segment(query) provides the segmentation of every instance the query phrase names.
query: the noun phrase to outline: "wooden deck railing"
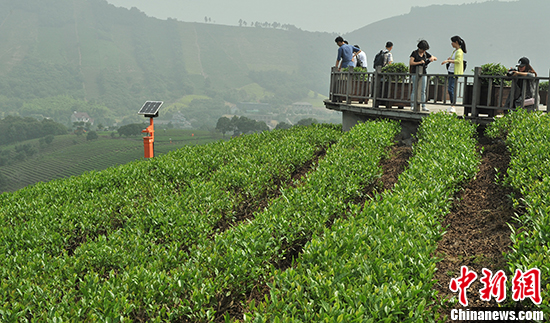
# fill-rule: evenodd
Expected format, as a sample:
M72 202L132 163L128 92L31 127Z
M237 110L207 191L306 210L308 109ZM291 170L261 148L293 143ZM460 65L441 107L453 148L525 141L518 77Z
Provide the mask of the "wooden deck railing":
M421 85L417 86L418 93L413 101L411 101L412 84L413 74L407 73L382 73L380 68L373 72L338 71L333 67L331 72L330 91L329 98L332 102L359 103L366 104L370 102L374 108L382 106L404 108L413 107L413 111L419 111L421 97L420 93ZM455 87L455 106L464 106L464 116L478 117L481 113L492 117L498 113L515 109L514 100L508 100L509 96L513 98L517 95L516 84L521 80L533 79L533 78L482 75L480 67L475 67L473 75L457 75ZM429 74L423 75L419 72L416 77L417 81L422 77L427 77L426 96L425 103L430 104L450 105L451 101L447 90L449 79L449 74ZM546 106L545 112L548 112L548 91L539 91L539 96L535 96L535 107ZM539 77L534 78L538 90L540 81L549 81L550 77ZM529 82L522 82L521 90L524 97Z

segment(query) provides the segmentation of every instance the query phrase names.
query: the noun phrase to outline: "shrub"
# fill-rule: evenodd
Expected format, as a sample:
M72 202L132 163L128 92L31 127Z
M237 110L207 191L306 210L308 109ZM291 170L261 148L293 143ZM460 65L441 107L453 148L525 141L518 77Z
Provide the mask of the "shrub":
M492 78L492 85L501 85L504 80L504 86L511 86L511 80L506 80L502 77L506 76L508 69L503 65L499 63L489 63L481 66L481 75L498 76L498 78ZM481 78L481 85L488 85L488 78Z
M540 82L539 85L539 90L542 91L548 91L549 87L549 82L547 81L543 82Z
M98 139L98 135L97 132L93 131L91 131L87 133L86 140L88 141Z
M403 63L402 63L398 62L400 63L395 63L389 64L382 68L382 73L408 73L409 71L408 67Z
M382 73L399 73L408 74L409 72L409 68L403 63L394 63L387 65L383 68L382 69ZM404 76L392 76L388 79L393 80L399 81L397 82L402 82L405 78Z

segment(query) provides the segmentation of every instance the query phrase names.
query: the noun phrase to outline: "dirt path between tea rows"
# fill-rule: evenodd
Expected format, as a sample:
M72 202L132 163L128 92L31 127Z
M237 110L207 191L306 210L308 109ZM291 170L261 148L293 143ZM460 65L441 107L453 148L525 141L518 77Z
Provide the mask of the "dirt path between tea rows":
M449 285L451 278L459 278L461 266L466 266L477 274L478 278L467 291L468 307L496 307L497 303L493 298L489 303L480 299L479 291L483 286L480 280L483 276L482 269L487 268L494 274L501 269L510 277L509 269L502 253L510 251L511 242L510 237L511 231L507 223L513 223L514 210L510 196L512 190L496 182L497 173L501 180L509 167L510 155L504 142L500 140L493 140L480 136L478 149L484 148L479 172L455 198L451 213L445 216L443 224L447 231L439 242L436 255L444 259L437 264L437 271L435 277L438 282L435 287L439 292L440 299L458 298L458 293L451 292ZM450 322L450 313L453 308L460 309L466 309L462 305L458 304L439 312L447 316L447 322Z
M511 243L510 238L511 231L507 224L513 222L514 211L510 197L511 190L495 182L498 173L501 179L506 173L511 158L504 142L491 140L480 135L478 148L483 150L479 172L455 198L451 212L444 217L443 222L446 232L440 241L435 255L444 259L438 263L435 278L437 282L434 288L439 291L440 300L459 296L448 289L450 280L459 276L461 266L468 266L469 270L474 271L478 274L478 278L468 290L469 307L496 307L496 301L486 302L480 300L478 290L482 288L480 281L483 267L489 269L494 273L502 269L510 276L502 253L509 251ZM378 191L391 190L408 163L409 158L412 157L412 148L405 146L393 146L389 158L381 162L383 174L378 185L368 189ZM254 300L258 302L263 301L265 296L270 294L266 282L258 285L244 297L235 299L220 313L216 321L223 322L223 315L229 315L232 319L241 320L246 309L242 305ZM451 307L439 312L446 315L449 323ZM294 258L299 256L301 250L297 250ZM452 308L463 308L459 303ZM291 266L291 260L285 267Z

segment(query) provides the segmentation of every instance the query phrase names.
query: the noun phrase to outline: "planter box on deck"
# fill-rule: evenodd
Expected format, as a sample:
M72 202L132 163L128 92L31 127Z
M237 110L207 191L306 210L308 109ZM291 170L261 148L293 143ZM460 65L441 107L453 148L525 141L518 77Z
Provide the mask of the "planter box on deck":
M405 83L387 82L380 87L378 106L383 105L387 108L392 108L393 106L397 106L400 109L410 105L410 93L411 83ZM395 101L385 100L383 99L390 99L402 101L402 102ZM381 90L383 86L383 91ZM408 101L404 103L403 101Z

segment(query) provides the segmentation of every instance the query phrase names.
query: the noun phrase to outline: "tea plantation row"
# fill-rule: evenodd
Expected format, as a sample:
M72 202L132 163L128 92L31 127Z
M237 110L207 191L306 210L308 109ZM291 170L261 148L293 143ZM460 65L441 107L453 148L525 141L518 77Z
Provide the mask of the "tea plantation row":
M480 158L476 150L475 129L469 122L446 115L438 114L425 119L418 133L419 140L414 149L414 155L392 191L385 191L366 204L362 210L353 209L350 217L336 221L332 228L324 230L323 234L314 237L306 246L295 267L275 275L271 287L270 301L251 305L250 321L263 322L431 322L438 308L433 285L437 259L432 256L443 230L439 220L450 210L451 198L461 185L476 174Z
M518 230L513 230L512 239L512 252L507 255L510 272L514 272L518 269L525 271L532 268L538 268L541 272L541 302L540 307L545 313L545 317L550 317L550 118L549 114L531 113L521 110L503 118L492 124L488 131L491 136L498 138L504 138L511 153L511 160L505 184L510 186L520 193L521 199L515 198L515 205L525 211L520 212L517 219L521 226ZM528 298L527 305L533 305Z
M2 223L0 230L0 314L3 320L12 321L24 318L41 321L57 318L81 321L123 317L127 314L138 317L142 311L147 311L151 303L128 290L124 293L116 295L116 299L139 298L125 304L132 308L128 313L119 307L119 302L109 303L109 299L99 294L90 295L90 288L112 293L109 282L141 270L166 275L186 258L195 245L210 240L218 223L224 219L231 219L242 203L255 203L273 192L277 183L289 182L291 174L342 135L335 127L317 126L255 135L205 146L188 147L149 161L136 162L99 172L92 172L78 177L39 184L13 193L0 195L0 216Z
M205 146L186 147L161 157L31 187L13 193L0 195L0 321L164 322L232 320L227 308L242 301L245 321L316 322L370 322L435 321L438 305L433 278L438 259L431 257L444 230L439 221L449 210L452 196L477 172L480 156L476 149L475 126L447 114L432 114L422 122L412 158L393 190L378 193L362 207L356 202L366 197L381 175L380 160L386 156L400 125L384 121L361 123L345 134L331 126L301 127L242 137ZM505 133L513 155L507 182L522 189L528 209L523 220L525 229L513 235L515 252L509 256L511 267L537 266L543 273L543 281L548 284L549 202L542 192L549 191L548 173L534 166L548 161L549 148L542 141L550 136L548 121L534 114L514 114L495 124L493 134ZM262 302L245 303L244 298L257 286L269 286L269 293ZM291 179L297 170L327 152L300 181ZM533 126L543 134L525 129ZM252 214L243 219L243 209Z

